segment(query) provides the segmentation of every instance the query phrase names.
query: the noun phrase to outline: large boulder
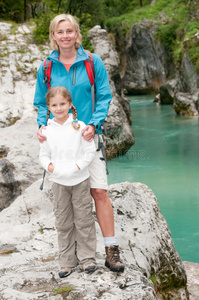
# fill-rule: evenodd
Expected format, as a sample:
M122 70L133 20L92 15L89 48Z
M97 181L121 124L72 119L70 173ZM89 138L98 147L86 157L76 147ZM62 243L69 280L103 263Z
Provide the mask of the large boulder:
M121 92L121 80L119 70L119 57L113 45L113 43L106 30L101 28L101 26L97 25L90 30L89 29L88 36L92 44L94 49L94 53L98 54L102 59L106 67L108 74L112 93L114 94L117 92L120 96Z
M198 116L199 112L199 94L197 93L193 94L187 93L181 93L179 92L175 94L173 107L177 114L180 115L194 116Z
M182 57L181 63L179 67L177 68L176 73L177 87L179 92L183 93L187 93L194 94L198 92L199 86L199 75L194 64L191 61L189 57L185 52Z
M169 81L168 81L163 85L160 86L160 103L163 104L173 104L174 100L174 97L176 89L176 80L174 79Z
M37 179L42 177L43 171L39 163L39 144L36 133L37 131L36 112L32 112L31 117L27 117L17 121L14 125L2 128L1 129L1 139L0 152L1 156L0 163L0 211L5 208L30 185Z
M163 47L155 37L158 26L157 22L149 20L145 20L141 22L136 23L132 26L130 36L126 42L125 49L121 55L126 58L123 58L123 73L122 84L124 89L126 93L131 94L141 94L152 93L157 92L162 84L166 82L166 79L169 72L169 65L166 59L167 55Z
M176 78L168 81L160 87L160 104L172 104L175 111L178 115L191 116L198 116L199 112L199 100L198 96L199 78L195 67L190 60L186 53L182 57L180 68L178 67L176 70Z
M186 53L185 52L182 58L180 68L177 68L176 77L176 90L175 95L173 101L173 107L177 114L181 115L192 116L198 116L199 114L199 98L198 94L199 86L199 75L196 69L196 68Z
M147 186L140 183L130 183L126 182L109 186L109 195L112 201L114 213L117 241L120 245L122 258L126 265L124 273L119 274L110 272L104 265L104 252L103 237L96 219L97 239L97 256L98 270L91 275L83 273L77 265L69 277L62 280L58 278L58 255L57 236L54 223L55 222L53 213L51 183L46 179L43 192L39 191L40 180L33 184L7 208L0 213L0 268L1 280L0 299L62 299L57 296L54 290L62 287L71 286L72 290L66 299L84 299L88 300L101 299L112 299L116 300L131 299L145 300L162 299L188 299L188 294L186 288L186 274L179 256L174 247L168 226L159 209L157 200L153 193Z

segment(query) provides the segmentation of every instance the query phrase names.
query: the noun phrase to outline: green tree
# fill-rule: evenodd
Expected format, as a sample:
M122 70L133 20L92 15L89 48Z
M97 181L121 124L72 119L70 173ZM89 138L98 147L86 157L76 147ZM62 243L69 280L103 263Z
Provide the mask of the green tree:
M29 13L28 17L30 17L34 18L38 16L39 14L43 13L43 7L45 7L45 5L42 0L25 0L27 1L27 5L26 9L27 8Z
M89 14L89 23L91 20L92 25L100 24L102 21L104 17L103 16L103 0L98 0L92 1L94 0L70 0L66 1L63 0L63 4L62 8L65 12L76 16L79 18L80 24L83 23L87 22L88 23L85 17L85 15Z
M45 0L41 1L46 5L46 7L47 12L52 12L56 14L63 12L62 10L61 12L61 8L63 4L64 0Z
M0 0L0 18L6 20L11 20L17 22L22 22L27 21L30 17L34 18L41 9L43 5L41 0L20 0L16 1L12 0Z
M12 20L16 22L22 22L24 19L24 0L17 0L19 1L11 0L2 0L4 1L0 1L0 18L4 19L5 20Z
M128 13L141 6L142 7L151 3L151 0L104 0L104 11L106 15L106 17L116 17L126 13Z

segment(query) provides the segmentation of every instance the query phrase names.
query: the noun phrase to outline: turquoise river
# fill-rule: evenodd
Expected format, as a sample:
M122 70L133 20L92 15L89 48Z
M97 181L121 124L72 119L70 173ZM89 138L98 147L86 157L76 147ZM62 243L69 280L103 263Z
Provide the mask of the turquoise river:
M158 200L162 215L164 216L169 226L176 249L180 255L182 260L199 263L199 121L198 117L191 117L177 116L171 106L156 105L153 101L154 96L135 96L129 97L132 115L132 126L135 138L135 143L126 154L108 162L108 167L109 171L108 180L109 184L126 181L133 182L140 182L145 184L151 188Z

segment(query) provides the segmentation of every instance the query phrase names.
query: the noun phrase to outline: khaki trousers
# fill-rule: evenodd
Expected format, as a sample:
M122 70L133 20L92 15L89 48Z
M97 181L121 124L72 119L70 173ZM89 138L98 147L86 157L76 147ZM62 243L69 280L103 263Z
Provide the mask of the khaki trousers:
M81 265L88 261L95 261L96 245L96 236L95 223L92 212L92 199L90 193L90 186L89 179L88 179L74 186L64 186L53 182L54 203L55 225L57 229L59 252L59 260L60 268L73 267L77 266L77 260Z

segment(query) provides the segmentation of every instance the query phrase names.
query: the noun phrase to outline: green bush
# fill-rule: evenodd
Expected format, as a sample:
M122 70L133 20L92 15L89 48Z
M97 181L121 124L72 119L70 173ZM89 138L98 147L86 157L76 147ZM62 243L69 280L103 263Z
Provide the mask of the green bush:
M199 70L199 50L198 52L199 46L199 40L198 38L194 36L184 43L184 47L186 51L186 52L195 66L197 70L198 72Z
M85 13L84 12L81 16L80 21L80 29L82 36L82 44L83 48L91 51L92 52L94 50L87 35L88 35L88 31L93 27L93 20L91 14Z
M43 14L45 15L40 15L36 20L36 26L33 32L33 39L36 44L43 44L49 41L49 29L50 21L53 19L54 15L50 14Z
M156 36L161 42L164 46L167 51L171 53L172 53L174 46L176 42L177 36L178 23L173 22L171 23L166 25L162 25L158 28Z

